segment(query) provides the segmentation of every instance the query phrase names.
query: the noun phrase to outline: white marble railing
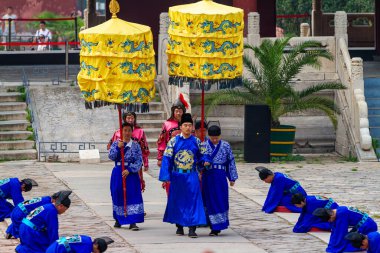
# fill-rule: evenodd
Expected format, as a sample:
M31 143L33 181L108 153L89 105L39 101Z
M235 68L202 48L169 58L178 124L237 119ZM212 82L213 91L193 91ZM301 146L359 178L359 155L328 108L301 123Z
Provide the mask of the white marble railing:
M338 103L341 107L341 113L346 130L354 145L359 160L376 160L376 156L372 147L372 139L369 132L368 109L364 94L363 61L361 58L351 58L348 50L347 29L347 14L344 12L337 12L335 15L335 23L336 53L336 65L338 75L341 81L347 88L346 90L337 91Z

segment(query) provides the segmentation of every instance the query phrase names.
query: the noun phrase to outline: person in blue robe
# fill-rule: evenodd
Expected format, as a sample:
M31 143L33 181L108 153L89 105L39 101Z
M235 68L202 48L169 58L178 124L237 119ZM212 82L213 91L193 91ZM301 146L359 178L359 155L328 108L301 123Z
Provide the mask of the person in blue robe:
M345 236L345 239L349 241L353 247L362 249L367 251L367 253L380 253L380 233L378 232L372 232L367 235L362 234L355 232L351 232Z
M33 210L23 219L19 229L20 243L16 248L16 253L45 253L47 249L54 241L58 240L58 231L59 227L58 220L58 215L63 214L70 206L71 202L69 198L71 191L61 191L54 204L50 203L40 206Z
M292 195L296 193L300 193L307 197L306 191L302 187L299 182L294 180L287 175L283 173L277 172L274 173L270 170L264 167L258 167L254 168L259 172L259 178L266 183L271 184L265 201L262 210L266 213L273 213L278 206L284 206L292 212L297 213L301 213L302 209L293 205L291 202Z
M228 189L227 177L231 187L233 186L238 178L238 175L234 157L229 143L221 139L221 127L214 125L208 129L208 139L205 143L206 153L210 154L210 157L212 161L211 165L205 168L202 172L202 195L205 208L211 228L210 236L216 236L223 230L228 228L229 224L228 214L229 210Z
M12 222L8 227L6 231L6 239L11 239L12 237L17 238L19 238L19 228L22 222L23 218L25 218L31 211L40 206L50 203L55 203L55 200L58 196L60 192L56 192L58 193L54 193L51 197L47 196L39 197L24 201L18 204L13 210L10 216Z
M339 205L332 199L319 196L309 196L305 197L302 193L297 193L293 195L291 201L297 207L302 209L301 213L298 220L293 229L293 233L304 233L309 232L312 228L316 228L327 231L331 231L331 223L324 221L317 217L313 215L314 209L321 208L336 209Z
M116 163L112 171L110 187L113 205L113 218L115 219L115 223L114 227L119 228L123 225L130 224L129 228L133 231L140 230L136 223L144 223L144 209L139 172L142 167L142 154L140 146L138 143L132 140L133 125L125 122L122 127L122 135L123 141L115 141L111 146L109 153L109 158ZM124 147L124 153L125 169L122 173L121 162L121 147ZM124 205L123 179L126 183L126 209Z
M377 224L368 214L361 211L355 208L345 206L341 206L335 209L317 208L312 214L320 218L324 221L329 221L332 225L332 230L328 246L326 252L336 253L361 251L360 249L353 247L345 237L349 232L347 231L351 228L351 232L357 232L366 235L372 232L377 231Z
M102 238L97 238L92 241L91 237L84 235L73 235L71 236L61 237L49 246L45 253L102 253L106 251L109 243L106 239Z
M205 153L205 149L200 140L191 134L193 123L191 114L187 113L182 115L180 125L181 133L169 141L165 150L159 174L159 180L163 182L170 182L170 186L166 209L164 214L163 221L169 223L176 224L177 228L176 235L184 235L184 231L183 227L189 227L189 237L193 238L197 238L196 230L196 226L203 225L207 223L201 192L199 179L197 170L197 166L209 166L211 161L209 156Z
M27 192L32 190L34 180L30 179L24 179L20 181L18 178L7 178L0 180L0 222L4 221L5 218L10 218L11 212L13 211L14 207L24 200L22 192ZM7 201L7 199L12 199L14 205Z

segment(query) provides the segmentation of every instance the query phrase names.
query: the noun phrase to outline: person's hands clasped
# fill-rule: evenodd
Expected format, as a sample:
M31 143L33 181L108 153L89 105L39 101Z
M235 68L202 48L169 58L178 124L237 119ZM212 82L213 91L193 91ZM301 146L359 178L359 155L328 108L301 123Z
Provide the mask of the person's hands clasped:
M126 168L122 173L122 174L123 177L127 177L129 174L129 172Z

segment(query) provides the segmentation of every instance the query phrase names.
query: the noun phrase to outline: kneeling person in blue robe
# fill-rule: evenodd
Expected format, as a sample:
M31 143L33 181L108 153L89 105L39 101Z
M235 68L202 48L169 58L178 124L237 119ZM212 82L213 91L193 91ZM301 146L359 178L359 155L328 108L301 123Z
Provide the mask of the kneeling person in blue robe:
M293 194L291 201L297 207L302 209L301 213L298 220L293 229L293 232L298 233L304 233L308 232L313 228L317 228L322 230L331 231L331 223L327 222L328 221L323 221L319 218L313 215L314 209L321 208L335 209L339 206L332 198L328 199L324 197L318 196L309 196L305 197L302 193Z
M23 218L25 218L31 211L40 206L50 203L55 203L55 201L59 194L59 191L51 196L52 197L48 196L39 197L24 201L18 204L13 210L10 217L12 222L8 227L6 233L6 239L11 239L13 235L14 238L19 238L19 228L22 222Z
M10 216L15 206L16 206L24 200L22 192L27 192L32 190L33 184L36 184L34 180L30 179L24 179L20 181L18 178L6 178L1 180L0 181L0 222L6 218L10 218ZM7 199L12 199L14 205L8 202Z
M58 232L59 228L58 219L58 215L63 214L70 206L71 202L69 198L71 191L62 191L57 198L55 204L49 203L38 207L29 213L27 217L23 219L19 230L20 240L21 244L16 247L16 253L45 253L48 247L55 241L59 239Z
M92 241L91 237L84 235L75 235L71 236L61 237L50 245L46 252L47 253L102 253L106 251L108 247L108 245L114 241L111 239L106 237L104 238L97 238Z
M363 250L367 250L367 253L380 253L380 233L378 232L372 232L367 235L362 234L355 232L351 232L345 236L345 239L349 241L353 247L362 249Z
M259 172L259 178L266 183L271 184L265 201L262 210L266 213L273 213L278 206L284 206L291 211L295 213L301 213L302 209L293 205L291 202L291 198L293 194L297 193L301 193L302 195L307 196L306 191L302 187L299 182L294 180L287 175L283 173L277 172L274 173L270 170L264 167L258 167L254 168Z
M133 231L138 231L139 227L135 223L144 223L144 208L141 190L141 184L139 175L139 171L142 167L142 152L139 144L132 140L133 125L125 122L122 127L122 141L115 141L110 148L109 157L112 161L115 161L115 166L112 171L110 187L113 205L113 218L115 219L115 223L114 227L119 228L123 225L130 224L129 228ZM125 171L122 171L121 160L121 148L124 148ZM124 202L123 180L125 181L126 187L126 207L125 209Z
M336 209L317 208L312 214L320 218L324 221L329 221L332 225L332 230L328 246L326 252L338 253L347 252L352 252L361 251L360 249L356 248L349 244L348 240L345 239L345 236L349 233L348 230L351 229L350 233L351 232L358 232L365 235L377 231L377 224L368 214L361 211L355 208L345 206L341 206Z
M207 224L202 198L198 173L196 169L197 165L202 166L209 166L211 161L199 139L191 135L193 124L191 114L187 113L182 115L180 124L181 134L171 139L168 143L164 153L159 176L159 180L163 182L170 182L170 186L167 204L163 220L165 222L176 224L177 228L176 235L184 235L184 231L183 227L189 227L189 237L193 238L197 238L196 230L196 226Z
M228 189L227 177L230 183L230 186L233 186L238 177L235 161L231 148L228 142L221 140L221 130L219 126L213 125L208 130L209 139L205 143L206 151L210 156L212 160L212 164L204 169L202 175L202 195L204 204L211 228L210 236L216 236L223 230L228 228L229 224L228 214L229 210Z

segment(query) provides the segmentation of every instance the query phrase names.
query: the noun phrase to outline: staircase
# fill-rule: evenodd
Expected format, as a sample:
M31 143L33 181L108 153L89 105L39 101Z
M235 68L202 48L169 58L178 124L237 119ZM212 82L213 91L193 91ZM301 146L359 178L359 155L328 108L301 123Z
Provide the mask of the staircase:
M27 119L26 103L22 101L21 93L15 92L8 92L5 90L0 90L0 161L19 160L32 159L36 159L37 152L34 147L35 143L33 139L33 133L26 130L30 123Z
M380 145L380 78L365 78L364 80L365 92L366 101L368 106L368 116L370 133L372 138L377 140ZM377 153L379 158L380 152L380 148L377 148L376 153Z
M162 102L155 101L149 103L150 111L146 113L137 113L137 124L144 129L146 136L150 152L150 159L155 159L157 156L157 145L156 143L158 138L161 131L162 125L167 118L166 114L164 110L164 106ZM157 92L156 97L161 97Z

